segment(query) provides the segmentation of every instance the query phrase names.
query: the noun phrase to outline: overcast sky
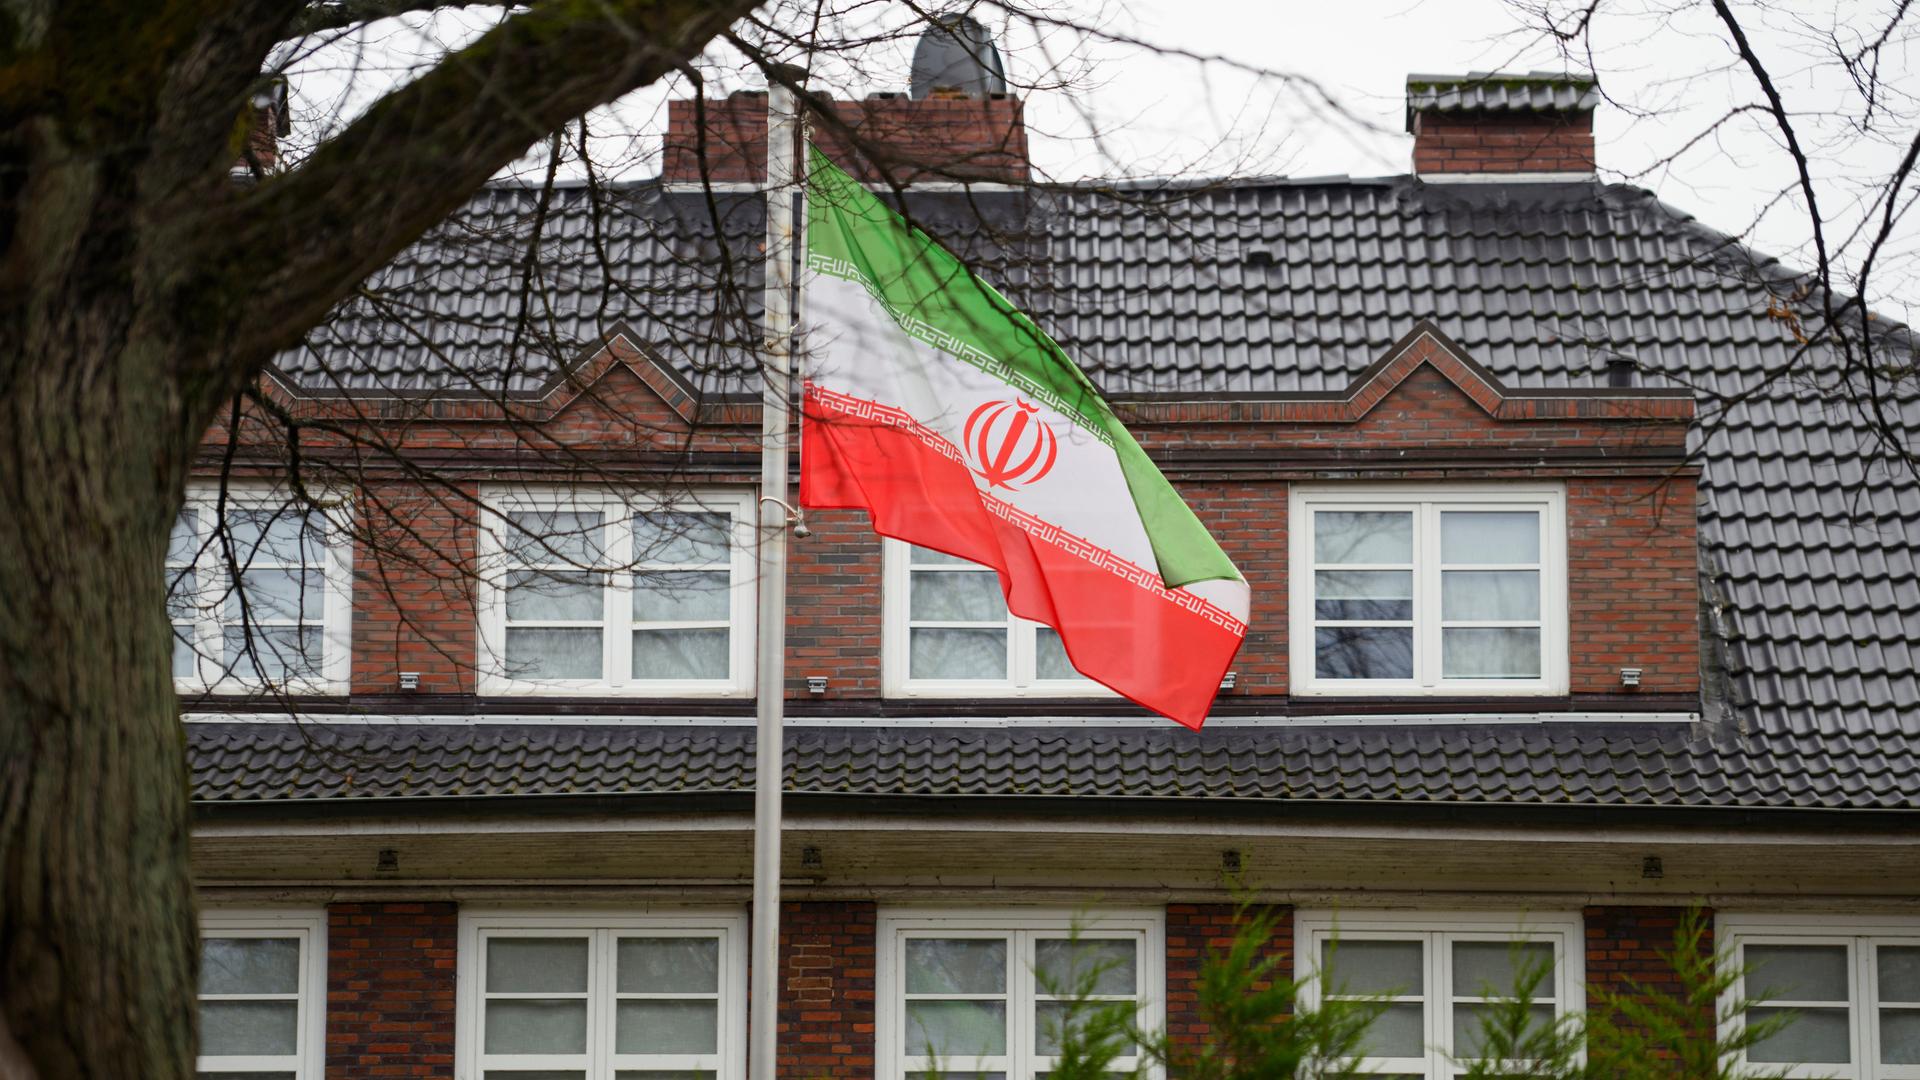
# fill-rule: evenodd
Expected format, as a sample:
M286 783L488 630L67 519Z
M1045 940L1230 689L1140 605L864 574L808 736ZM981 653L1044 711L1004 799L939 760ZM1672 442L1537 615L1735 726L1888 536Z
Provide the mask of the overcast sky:
M1059 30L1043 35L988 8L975 9L999 36L1015 81L1039 87L1066 76L1073 89L1038 89L1026 94L1034 163L1051 180L1116 175L1388 175L1408 172L1411 140L1404 132L1403 94L1408 73L1567 70L1569 65L1508 0L1086 0L1081 10L1113 35L1216 59L1204 62ZM1609 99L1595 116L1602 175L1653 189L1667 202L1788 261L1811 266L1810 232L1791 160L1759 117L1742 118L1681 151L1730 110L1762 100L1706 4L1694 0L1612 0L1595 26L1596 68ZM1890 107L1879 129L1861 135L1847 124L1861 112L1861 98L1823 41L1854 43L1880 32L1897 0L1768 0L1735 6L1810 146L1824 215L1837 239L1859 222L1915 134L1919 15L1882 49L1881 74ZM330 116L348 115L436 47L458 43L473 25L444 15L426 27L393 27L308 60L296 82L296 111L318 134ZM678 85L645 90L595 122L609 137L595 153L629 178L656 174L662 100L687 91ZM1888 315L1908 320L1920 295L1920 213L1903 218L1871 290ZM859 75L821 63L820 79L842 94L906 89L909 42L872 52ZM762 83L722 51L704 66L716 91ZM854 5L898 22L911 18L904 5Z

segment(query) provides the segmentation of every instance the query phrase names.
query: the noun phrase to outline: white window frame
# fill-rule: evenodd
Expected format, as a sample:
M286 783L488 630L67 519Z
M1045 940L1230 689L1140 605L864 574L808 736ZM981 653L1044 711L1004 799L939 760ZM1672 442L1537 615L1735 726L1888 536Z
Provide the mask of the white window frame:
M1035 676L1037 632L1043 624L1007 613L1008 677L1003 679L958 680L916 679L910 676L911 545L899 540L883 538L882 640L883 693L889 697L962 698L1024 697L1039 698L1118 698L1112 690L1085 676L1068 679L1040 679Z
M1920 1064L1880 1064L1880 1004L1875 951L1881 946L1920 947L1920 918L1893 916L1855 916L1820 914L1769 915L1742 913L1716 913L1715 940L1735 964L1742 964L1747 945L1795 945L1840 946L1846 948L1850 994L1848 1002L1850 1063L1791 1065L1764 1062L1764 1069L1797 1080L1920 1080ZM1731 1010L1745 988L1737 984L1720 1000L1721 1038L1733 1038L1744 1030L1745 1015ZM1782 1000L1768 1003L1764 1007L1831 1007L1831 1003L1800 1003ZM1748 1064L1743 1053L1739 1064Z
M1288 494L1291 693L1306 696L1543 696L1566 694L1569 688L1568 633L1567 534L1564 485L1297 485ZM1509 510L1536 509L1542 513L1542 537L1539 568L1541 596L1541 677L1537 679L1442 679L1441 632L1441 578L1439 513L1444 510ZM1406 680L1320 679L1315 672L1314 548L1312 511L1317 509L1411 511L1415 513L1414 558L1414 676Z
M1328 942L1371 940L1422 940L1424 965L1424 1057L1415 1058L1369 1058L1353 1063L1356 1078L1371 1074L1420 1076L1432 1080L1450 1080L1466 1070L1450 1058L1455 1000L1452 990L1452 943L1460 941L1543 942L1553 944L1555 957L1554 1002L1556 1019L1585 1009L1584 924L1579 912L1437 912L1300 910L1294 915L1302 1009L1318 1008L1323 994L1319 970L1322 945Z
M193 572L198 591L198 613L192 621L196 674L174 678L176 691L188 693L258 693L269 688L247 661L222 671L231 661L224 655L223 634L228 593L234 587L222 546L213 539L212 522L221 500L219 485L190 485L182 510L195 513ZM295 694L345 694L351 689L353 590L351 511L347 499L332 491L312 493L328 508L322 511L330 531L320 567L323 583L321 628L322 656L318 677L293 678L272 688ZM261 485L229 486L225 495L226 510L272 509L287 505L291 496L285 489ZM169 574L185 565L167 562Z
M1078 930L1084 938L1130 938L1137 943L1139 1022L1146 1031L1158 1030L1164 1023L1165 975L1164 910L1154 909L1011 909L1003 908L927 909L883 909L877 917L875 1080L903 1080L908 1071L923 1071L919 1065L908 1066L909 1055L905 1046L904 941L914 937L1010 939L1007 993L1008 1047L1004 1068L1008 1080L1028 1080L1051 1061L1031 1052L1037 985L1032 969L1034 940L1060 938ZM964 1062L942 1062L943 1072L973 1072ZM1147 1066L1145 1059L1121 1058L1114 1066L1124 1073L1137 1061ZM1161 1071L1153 1067L1147 1075L1158 1078Z
M296 1080L322 1080L325 1067L327 920L324 911L264 909L213 909L203 910L200 919L201 938L297 938L300 942L300 968L297 1011L297 1052L291 1056L202 1056L196 1059L196 1072L216 1077L229 1073L266 1072L291 1072ZM215 995L218 1000L248 1000L243 996ZM205 1000L196 990L196 1001Z
M616 1070L713 1070L716 1080L744 1080L746 1059L747 916L733 909L587 910L463 910L460 915L456 975L456 1078L478 1080L489 1070L584 1070L586 1080L612 1080ZM717 1055L710 1059L704 1055L616 1055L613 1049L616 988L613 957L618 937L639 936L717 936L720 942ZM585 1061L578 1055L487 1055L482 1040L485 972L482 945L490 938L583 937L589 939L589 1000Z
M490 487L482 490L484 512L478 547L482 568L476 590L480 636L478 692L484 695L607 696L641 694L660 697L745 697L754 694L756 587L754 495L746 489L699 489L670 497L598 488L558 488ZM636 680L632 678L632 569L613 572L603 590L601 678L532 680L516 677L506 669L506 631L505 574L511 568L501 538L517 534L501 515L514 512L598 510L605 516L608 565L627 568L632 559L632 515L652 510L730 514L730 677L722 680ZM673 623L659 623L657 628L672 629Z

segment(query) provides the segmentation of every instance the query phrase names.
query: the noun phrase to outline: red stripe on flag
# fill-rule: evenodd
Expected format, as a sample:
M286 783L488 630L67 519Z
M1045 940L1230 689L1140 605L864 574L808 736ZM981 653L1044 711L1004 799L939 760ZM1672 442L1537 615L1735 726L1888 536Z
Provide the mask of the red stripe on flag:
M1244 633L1182 606L1060 546L1045 542L987 508L966 466L917 434L885 419L864 417L834 407L810 387L804 402L800 500L811 509L866 509L878 533L996 568L1011 612L1055 628L1076 670L1143 706L1196 730L1200 728Z

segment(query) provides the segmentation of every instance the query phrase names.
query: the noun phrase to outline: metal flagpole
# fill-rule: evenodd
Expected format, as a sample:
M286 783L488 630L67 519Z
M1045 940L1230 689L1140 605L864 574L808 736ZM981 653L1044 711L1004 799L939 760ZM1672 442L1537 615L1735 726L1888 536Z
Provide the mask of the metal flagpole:
M788 446L793 318L794 197L797 191L801 124L793 91L770 79L768 123L766 241L761 488L758 519L757 722L755 816L751 942L749 1080L774 1080L776 1055L782 796L786 565L787 529L796 516L788 504Z

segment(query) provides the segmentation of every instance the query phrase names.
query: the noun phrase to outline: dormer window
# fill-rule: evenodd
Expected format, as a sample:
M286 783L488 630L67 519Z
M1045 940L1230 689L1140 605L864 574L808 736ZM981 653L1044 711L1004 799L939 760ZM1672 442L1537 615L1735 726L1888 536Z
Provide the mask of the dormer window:
M1051 697L1106 696L1113 692L1074 670L1056 630L1009 613L995 570L910 544L888 539L885 543L885 668L889 695L908 697L968 697L1013 696Z
M752 691L753 623L752 500L742 491L700 491L672 499L600 490L502 490L487 493L490 512L481 536L481 693L688 696L735 696Z
M324 512L300 504L285 492L237 487L222 493L216 488L191 490L171 532L166 565L167 606L174 633L172 673L179 692L343 694L349 680L352 608L352 545L346 508Z
M1564 493L1559 487L1384 487L1300 488L1291 494L1291 646L1295 693L1313 695L1557 694L1567 692L1567 644Z

